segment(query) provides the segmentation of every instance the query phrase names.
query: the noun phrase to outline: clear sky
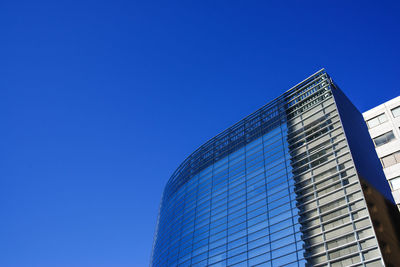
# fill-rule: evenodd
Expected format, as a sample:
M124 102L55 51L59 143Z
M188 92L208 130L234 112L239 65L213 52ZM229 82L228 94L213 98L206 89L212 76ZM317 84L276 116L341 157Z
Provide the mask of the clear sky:
M174 170L190 153L207 140L323 67L362 112L400 94L400 1L159 1L30 1L2 0L0 7L0 267L57 267L148 266L159 203L163 187Z

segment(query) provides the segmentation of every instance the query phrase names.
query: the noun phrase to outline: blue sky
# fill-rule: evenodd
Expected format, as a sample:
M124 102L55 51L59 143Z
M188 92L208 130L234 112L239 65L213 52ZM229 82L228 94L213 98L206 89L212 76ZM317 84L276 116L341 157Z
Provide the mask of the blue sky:
M323 67L362 112L399 95L400 51L400 1L212 1L6 1L0 3L0 184L0 267L35 266L41 267L76 266L148 266L158 207L163 187L174 170L190 153L207 140Z

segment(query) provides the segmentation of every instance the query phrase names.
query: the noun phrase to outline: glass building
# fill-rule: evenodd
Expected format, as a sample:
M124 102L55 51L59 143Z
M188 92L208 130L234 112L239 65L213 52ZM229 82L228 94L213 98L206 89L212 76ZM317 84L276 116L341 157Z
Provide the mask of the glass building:
M320 70L282 95L208 141L189 156L172 175L164 190L160 206L150 265L156 266L400 266L399 223L392 197L381 168L362 116L330 78L324 70Z

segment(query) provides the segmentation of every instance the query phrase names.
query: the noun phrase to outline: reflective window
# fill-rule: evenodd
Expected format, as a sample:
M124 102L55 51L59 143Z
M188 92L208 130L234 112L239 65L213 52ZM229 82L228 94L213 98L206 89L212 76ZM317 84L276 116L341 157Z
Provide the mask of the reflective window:
M386 117L385 113L384 113L380 115L367 121L367 123L369 128L372 128L381 124L387 121L387 117Z
M400 106L399 106L395 108L391 110L391 111L393 115L393 117L399 117L400 115Z
M393 132L394 131L390 131L380 136L374 138L373 140L375 144L376 147L378 147L387 143L395 139Z
M304 82L304 88L284 97L275 107L267 107L256 116L252 115L239 124L208 142L188 158L178 170L164 192L153 250L151 266L308 266L334 264L340 266L347 266L360 261L360 255L367 255L372 247L361 248L356 259L353 246L357 247L373 233L365 203L335 104L326 77ZM390 131L374 140L377 147L395 138ZM397 162L400 155L394 154L381 159L385 167ZM387 117L383 114L367 122L370 128L386 121ZM400 177L390 180L392 188L400 188ZM293 104L288 107L284 102L288 99ZM324 87L318 87L324 82Z
M396 151L398 152L393 153L382 158L381 157L382 164L384 168L391 166L395 164L400 163L400 151Z
M397 190L400 189L400 177L397 177L392 179L391 178L390 183L391 185L393 190Z

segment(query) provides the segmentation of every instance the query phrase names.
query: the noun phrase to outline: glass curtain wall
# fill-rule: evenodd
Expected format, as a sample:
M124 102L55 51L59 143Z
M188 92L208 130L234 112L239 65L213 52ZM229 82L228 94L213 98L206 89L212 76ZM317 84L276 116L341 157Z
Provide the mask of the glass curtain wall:
M202 171L180 188L173 200L169 222L168 241L162 257L158 263L152 262L157 266L212 266L249 265L254 266L262 263L277 266L293 263L304 262L304 243L301 238L300 227L294 187L286 138L287 128L285 123L276 128L215 163Z
M251 115L209 141L186 159L170 179L162 197L152 255L151 266L329 266L381 266L381 256L355 168L332 92L332 83L325 71L320 71Z

